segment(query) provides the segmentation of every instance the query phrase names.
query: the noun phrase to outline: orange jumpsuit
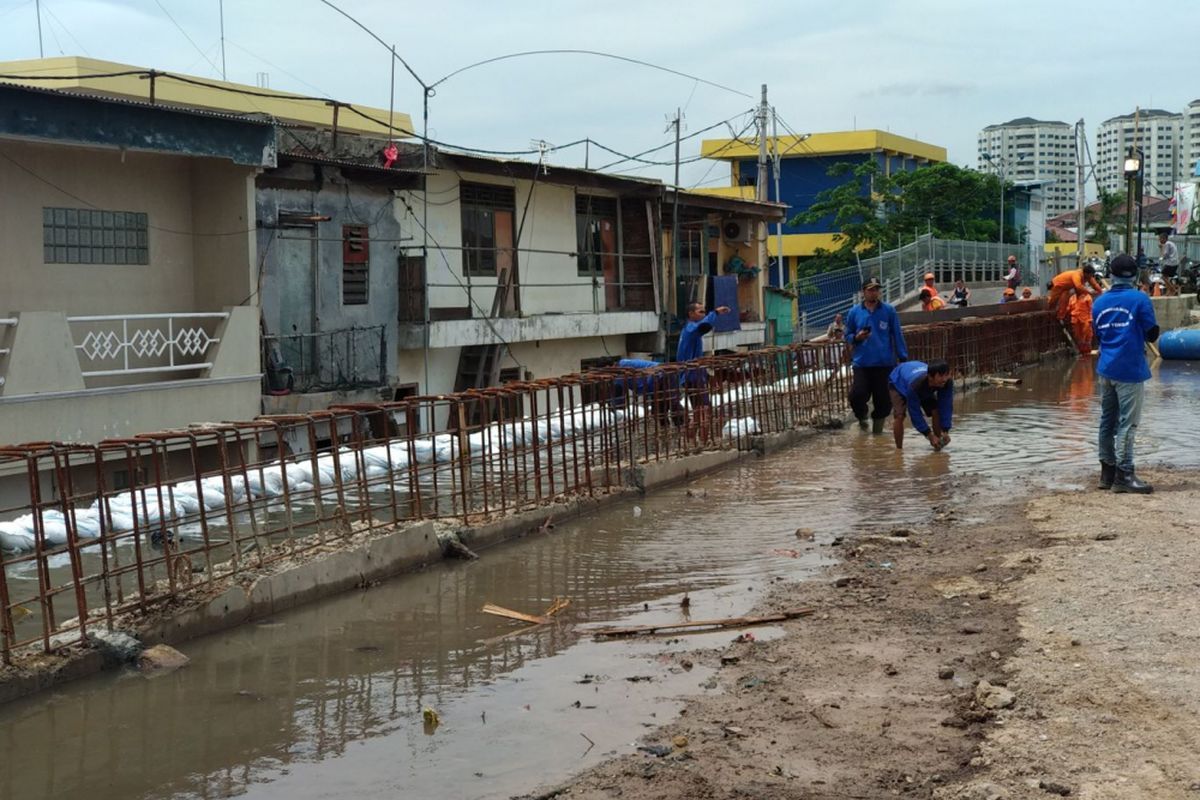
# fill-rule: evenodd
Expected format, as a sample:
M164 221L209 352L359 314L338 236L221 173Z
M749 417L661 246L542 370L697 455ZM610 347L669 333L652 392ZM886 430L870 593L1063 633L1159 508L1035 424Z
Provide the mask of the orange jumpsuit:
M1070 312L1069 306L1072 288L1078 295L1084 293L1088 285L1097 293L1102 292L1102 287L1093 275L1085 279L1082 269L1075 269L1058 274L1053 278L1047 300L1047 307L1056 311L1057 318L1061 321L1066 321Z
M1091 294L1085 291L1076 294L1070 298L1069 305L1072 334L1081 354L1086 355L1091 352L1093 336L1092 317L1093 300Z
M922 311L936 311L945 308L945 302L938 296L934 295L928 303L922 303Z

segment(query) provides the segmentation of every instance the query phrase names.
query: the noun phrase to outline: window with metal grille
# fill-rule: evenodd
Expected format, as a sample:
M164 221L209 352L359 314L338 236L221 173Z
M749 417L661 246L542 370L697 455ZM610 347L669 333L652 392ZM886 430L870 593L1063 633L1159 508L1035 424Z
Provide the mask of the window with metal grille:
M342 299L343 305L359 305L368 303L369 272L369 244L368 227L364 225L343 225L342 231L343 249Z
M43 207L43 242L44 262L48 264L89 264L148 265L148 214L140 212L108 211L103 210Z
M460 198L462 225L462 261L464 274L479 277L495 276L497 272L498 248L505 248L510 257L512 251L507 249L514 237L513 224L515 212L515 193L512 187L483 184L461 183L460 188Z

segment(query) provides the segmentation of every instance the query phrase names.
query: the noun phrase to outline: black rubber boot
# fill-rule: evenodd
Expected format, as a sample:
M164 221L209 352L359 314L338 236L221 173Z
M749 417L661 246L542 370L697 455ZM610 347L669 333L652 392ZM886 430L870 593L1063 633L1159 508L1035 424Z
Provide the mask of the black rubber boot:
M884 433L886 419L872 419L872 432L876 435L880 435Z
M858 418L858 426L861 431L866 432L868 429L868 422L867 418Z
M1148 494L1153 492L1152 485L1145 483L1138 478L1133 470L1124 470L1117 468L1112 488L1113 493L1129 493Z
M1100 467L1101 467L1099 483L1097 488L1101 490L1106 490L1111 489L1116 475L1116 466L1113 464L1108 464L1101 462Z

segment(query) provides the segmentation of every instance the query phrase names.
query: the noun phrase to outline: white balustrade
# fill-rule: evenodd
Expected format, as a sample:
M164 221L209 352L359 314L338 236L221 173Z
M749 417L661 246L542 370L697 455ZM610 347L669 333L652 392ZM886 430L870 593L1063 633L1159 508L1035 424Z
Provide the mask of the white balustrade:
M208 332L201 320L226 319L229 315L224 312L186 313L74 316L67 318L73 329L86 326L82 339L76 338L75 348L80 358L82 374L84 378L153 373L165 373L202 370L213 366L205 357L210 348L221 340ZM163 362L146 365L147 361Z

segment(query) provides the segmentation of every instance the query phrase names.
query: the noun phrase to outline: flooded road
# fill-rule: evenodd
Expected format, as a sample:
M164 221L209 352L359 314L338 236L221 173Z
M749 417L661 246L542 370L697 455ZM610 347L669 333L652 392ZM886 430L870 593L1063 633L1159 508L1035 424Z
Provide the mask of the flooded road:
M762 599L775 579L798 580L813 575L836 550L824 547L832 538L882 526L926 523L938 507L969 517L971 491L1009 493L1017 503L1028 488L1089 486L1096 466L1094 438L1098 409L1091 364L1059 362L1025 373L1021 386L989 388L959 399L952 447L938 454L910 434L906 451L854 429L827 433L766 459L748 459L716 475L632 501L487 552L479 562L442 564L392 582L182 646L193 662L185 670L149 680L135 673L108 673L0 708L0 798L175 798L460 797L501 798L555 781L628 749L679 709L678 695L704 691L711 674L698 667L684 672L663 651L725 644L728 632L664 643L592 642L584 625L565 624L501 639L520 625L478 613L485 602L536 613L558 596L572 598L568 619L587 624L678 620L685 592L697 619L745 613ZM1194 424L1200 365L1161 362L1149 387L1138 443L1139 463L1200 467L1200 426ZM421 710L435 707L443 724L430 735L422 727ZM794 533L801 527L816 531L817 543L802 542Z

